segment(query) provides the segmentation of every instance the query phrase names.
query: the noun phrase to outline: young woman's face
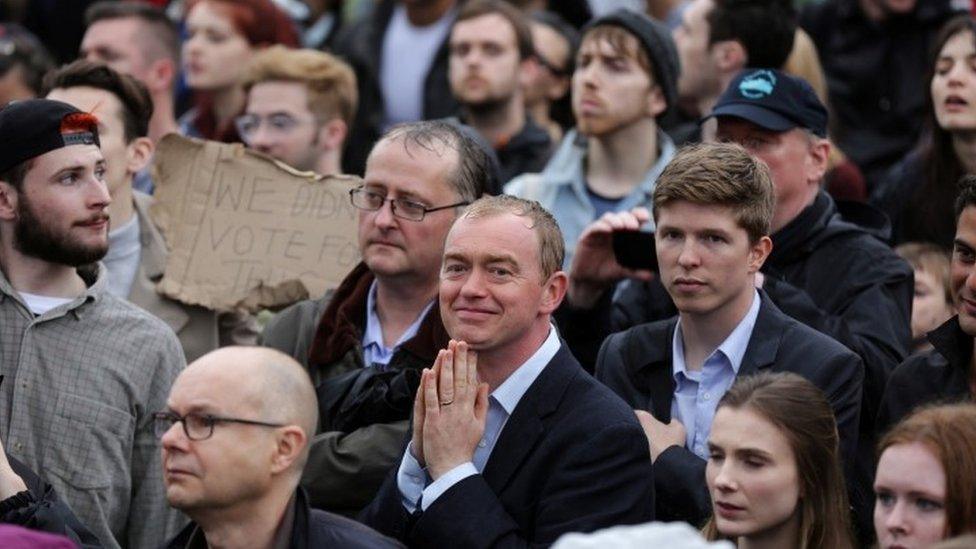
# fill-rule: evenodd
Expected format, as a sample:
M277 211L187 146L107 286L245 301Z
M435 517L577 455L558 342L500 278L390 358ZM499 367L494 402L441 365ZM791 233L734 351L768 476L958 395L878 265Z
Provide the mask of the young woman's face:
M936 60L935 72L931 82L931 92L936 119L940 127L948 131L963 131L976 129L976 42L976 38L971 31L966 30L953 35L943 46Z
M739 409L721 407L715 415L709 440L710 454L706 470L706 479L711 496L715 523L720 534L733 538L772 534L774 530L787 526L791 520L799 520L797 510L800 497L800 488L795 456L789 442L779 428L749 408Z
M183 61L187 82L190 87L199 90L216 90L236 86L243 70L245 70L251 57L252 49L245 37L237 30L232 21L220 7L213 2L203 1L195 5L186 17L187 38L183 45Z
M946 513L945 509L946 483L945 472L934 454L923 444L914 442L890 446L882 453L878 465L874 487L876 498L874 514L874 525L881 549L898 548L912 549L926 547L944 538L946 531Z

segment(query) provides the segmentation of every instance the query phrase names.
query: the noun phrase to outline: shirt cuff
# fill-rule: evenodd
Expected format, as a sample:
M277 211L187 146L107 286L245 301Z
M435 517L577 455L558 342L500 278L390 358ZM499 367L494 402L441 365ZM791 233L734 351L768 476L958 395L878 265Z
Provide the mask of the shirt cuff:
M426 511L432 503L451 487L469 476L477 475L478 471L472 462L466 462L454 468L446 473L428 486L422 491L423 497L421 505L423 511Z
M405 453L397 472L397 484L401 497L401 502L405 509L410 513L414 512L423 492L424 488L430 480L428 474L414 457L411 450L412 446L412 442L410 442Z

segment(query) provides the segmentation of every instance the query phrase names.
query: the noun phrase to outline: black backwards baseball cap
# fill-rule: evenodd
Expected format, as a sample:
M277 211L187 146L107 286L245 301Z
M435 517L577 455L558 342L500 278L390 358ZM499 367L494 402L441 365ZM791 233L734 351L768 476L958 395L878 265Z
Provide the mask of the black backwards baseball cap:
M675 44L667 27L643 14L629 9L621 8L594 19L585 26L582 31L583 37L591 29L599 25L612 25L620 27L636 37L641 47L647 52L653 68L655 83L661 87L667 106L662 116L672 109L677 104L677 83L680 72L680 62Z
M772 69L746 69L739 73L722 94L712 112L704 119L721 116L730 116L744 119L768 130L779 132L787 131L796 127L805 128L820 137L826 137L828 114L825 107L809 84L803 79Z
M97 118L63 102L45 99L32 99L11 102L0 111L0 173L4 173L23 162L57 149L73 145L100 145L97 129Z

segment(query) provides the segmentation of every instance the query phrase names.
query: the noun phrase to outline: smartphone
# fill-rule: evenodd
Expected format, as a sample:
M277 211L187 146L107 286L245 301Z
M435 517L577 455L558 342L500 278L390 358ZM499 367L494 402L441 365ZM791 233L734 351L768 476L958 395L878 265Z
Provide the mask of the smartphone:
M654 233L639 231L615 231L612 236L612 244L615 257L617 261L621 266L631 269L637 269L657 271L658 267L655 245Z

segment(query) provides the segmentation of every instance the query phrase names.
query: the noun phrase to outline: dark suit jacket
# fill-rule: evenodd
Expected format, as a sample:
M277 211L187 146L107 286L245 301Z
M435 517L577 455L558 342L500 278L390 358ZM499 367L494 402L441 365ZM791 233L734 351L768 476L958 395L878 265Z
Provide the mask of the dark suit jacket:
M366 524L413 547L454 547L474 548L548 546L566 532L586 532L615 525L640 523L654 519L652 471L647 441L631 408L584 371L564 344L519 402L502 431L482 473L464 479L446 491L422 514L410 516L403 507L394 470L361 518Z
M975 399L970 379L970 365L972 360L974 338L962 330L957 315L927 334L927 338L933 345L934 349L911 356L894 370L886 387L876 424L879 438L891 427L909 415L920 406L939 403L950 403Z
M740 377L765 370L795 373L809 380L824 392L837 418L842 454L849 478L856 449L864 367L858 356L836 341L790 318L776 308L765 293L760 292L762 301L756 322L738 373ZM649 411L659 421L669 423L675 386L672 365L672 342L677 323L677 317L668 320L639 325L609 337L601 347L596 364L596 376L634 408ZM654 465L658 520L679 520L699 525L711 514L710 498L705 481L705 461L684 447L673 446L660 454Z

